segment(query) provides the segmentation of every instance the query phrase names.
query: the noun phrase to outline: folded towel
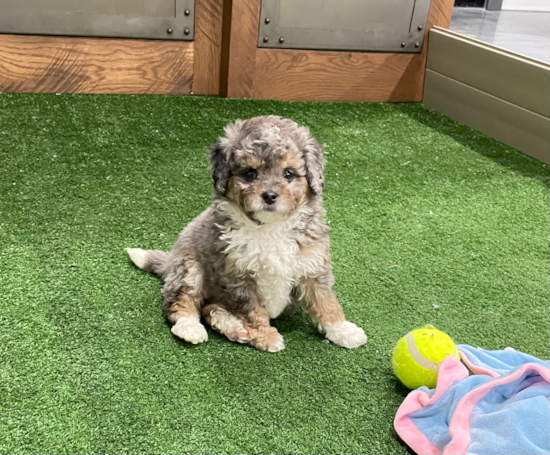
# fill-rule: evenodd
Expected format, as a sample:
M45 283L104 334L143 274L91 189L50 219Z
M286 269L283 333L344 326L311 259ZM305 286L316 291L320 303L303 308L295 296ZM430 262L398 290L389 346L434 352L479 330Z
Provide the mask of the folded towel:
M489 351L465 345L458 345L463 364L458 359L449 357L442 362L439 369L437 387L432 390L422 387L410 393L399 408L394 423L395 429L402 439L418 454L464 454L533 455L550 453L550 361L545 361L510 348L499 351ZM465 363L474 375L470 375Z

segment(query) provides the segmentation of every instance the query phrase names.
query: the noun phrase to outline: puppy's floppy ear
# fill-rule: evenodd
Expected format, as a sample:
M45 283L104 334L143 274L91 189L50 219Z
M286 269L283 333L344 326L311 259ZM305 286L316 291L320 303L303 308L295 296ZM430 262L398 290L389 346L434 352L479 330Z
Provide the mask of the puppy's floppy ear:
M319 143L310 135L308 130L306 129L308 136L303 149L303 155L306 165L306 176L309 186L314 193L314 194L319 195L322 193L325 181L324 176L324 168L326 161L324 152Z
M215 189L221 194L225 194L230 172L230 167L225 147L219 142L218 142L210 146L209 151L210 168L212 175Z
M245 122L239 119L234 122L224 126L225 137L219 138L218 142L210 146L209 153L210 168L212 175L215 189L221 194L225 194L231 170L230 163L231 154L232 147L236 146L240 134Z

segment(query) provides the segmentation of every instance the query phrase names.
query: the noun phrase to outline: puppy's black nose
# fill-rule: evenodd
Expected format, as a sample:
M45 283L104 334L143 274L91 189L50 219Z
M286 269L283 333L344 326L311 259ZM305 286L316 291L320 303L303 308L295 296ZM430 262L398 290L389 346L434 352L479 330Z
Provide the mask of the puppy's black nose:
M278 196L278 194L273 191L267 191L263 193L262 192L262 197L265 202L266 203L270 205L275 203L276 200Z

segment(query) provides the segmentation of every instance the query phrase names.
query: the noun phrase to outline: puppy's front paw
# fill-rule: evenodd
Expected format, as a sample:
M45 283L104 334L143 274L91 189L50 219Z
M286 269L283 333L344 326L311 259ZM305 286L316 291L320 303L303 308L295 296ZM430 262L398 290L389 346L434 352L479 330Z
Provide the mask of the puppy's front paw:
M196 344L204 342L208 340L208 336L207 332L205 328L197 319L190 317L181 317L171 329L171 332L176 336L192 344Z
M267 346L267 352L269 352L273 353L278 352L284 349L285 348L283 336L277 332L276 336L272 337Z
M250 341L252 345L259 350L268 352L273 353L281 351L285 348L283 337L275 328L267 333Z
M340 346L348 348L356 348L366 343L367 341L367 337L363 329L348 321L344 321L332 325L324 327L327 339Z

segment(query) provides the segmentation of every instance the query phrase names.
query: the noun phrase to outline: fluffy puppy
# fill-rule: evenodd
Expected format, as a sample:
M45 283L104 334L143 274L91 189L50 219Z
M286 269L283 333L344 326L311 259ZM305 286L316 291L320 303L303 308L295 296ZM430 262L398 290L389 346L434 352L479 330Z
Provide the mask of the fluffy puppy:
M283 338L269 320L292 312L301 305L321 331L330 341L347 348L355 348L368 341L364 331L347 320L333 290L334 281L329 246L328 228L324 223L325 212L321 196L324 184L324 152L306 127L300 126L291 120L273 116L261 116L228 125L222 138L210 148L210 167L215 187L212 204L183 230L171 252L126 248L135 265L143 270L157 274L163 279L164 313L172 325L172 333L185 341L195 344L207 341L208 334L200 319L232 341L249 344L262 351L277 352L284 348Z

